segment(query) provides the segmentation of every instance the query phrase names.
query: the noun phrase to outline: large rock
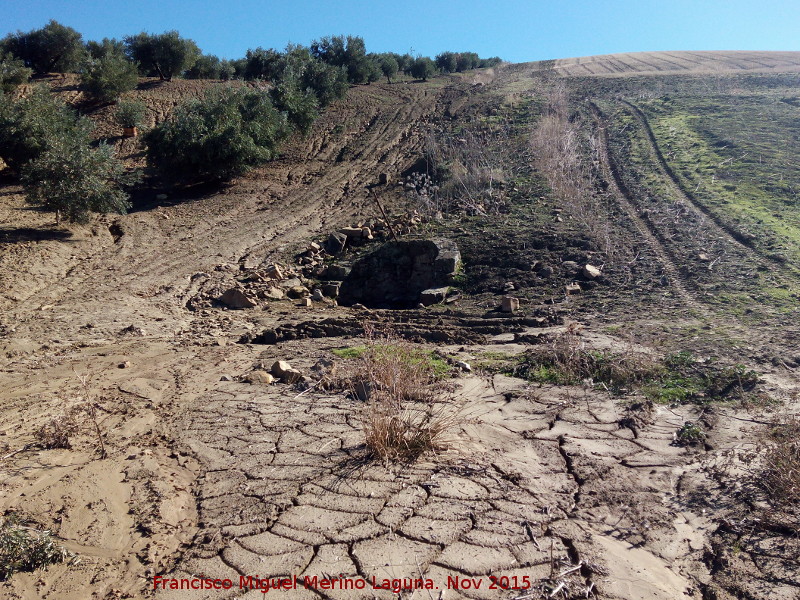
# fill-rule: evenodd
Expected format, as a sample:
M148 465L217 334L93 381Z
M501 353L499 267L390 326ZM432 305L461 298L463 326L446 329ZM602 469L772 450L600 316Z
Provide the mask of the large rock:
M422 292L429 289L445 287L450 284L461 263L460 252L453 241L445 239L389 242L355 262L350 273L342 283L339 295L340 303L346 305L358 303L371 307L408 308L417 306Z
M238 309L242 309L255 307L256 303L249 298L243 291L237 288L231 288L224 293L219 299L219 300L231 308Z
M347 236L339 232L332 232L325 244L326 251L330 254L336 256L343 252L347 243Z

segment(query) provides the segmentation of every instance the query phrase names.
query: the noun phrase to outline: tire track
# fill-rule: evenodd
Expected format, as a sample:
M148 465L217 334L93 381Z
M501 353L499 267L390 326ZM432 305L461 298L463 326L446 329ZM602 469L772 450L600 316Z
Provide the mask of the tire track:
M638 232L654 253L665 270L670 284L684 303L693 308L706 312L706 307L699 302L684 284L684 279L676 265L678 260L666 246L656 231L641 218L624 183L619 175L618 168L614 162L609 148L606 119L597 105L590 101L588 105L600 133L601 151L600 162L602 178L608 183L609 187L619 204L623 208Z
M778 266L794 273L794 270L775 258L761 252L751 245L752 241L749 237L728 224L706 206L695 198L693 194L687 191L680 185L674 172L666 161L659 147L646 116L637 106L621 98L619 101L628 108L628 113L635 117L645 132L650 153L658 166L661 177L666 183L674 197L684 202L698 213L706 217L715 231L724 236L732 243L750 255L755 262Z

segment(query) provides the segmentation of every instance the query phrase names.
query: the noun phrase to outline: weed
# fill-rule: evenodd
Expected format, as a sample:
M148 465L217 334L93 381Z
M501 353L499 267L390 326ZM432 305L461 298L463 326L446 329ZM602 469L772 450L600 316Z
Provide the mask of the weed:
M563 385L576 385L587 382L591 385L601 385L612 391L619 392L650 379L658 370L658 365L648 355L630 350L621 352L588 350L575 329L567 329L566 331L550 338L549 343L526 352L522 362L521 372L529 379L533 381Z
M52 419L40 427L34 434L34 436L43 449L67 449L71 448L71 443L70 439L81 430L76 407L72 407L60 415Z
M455 417L448 405L437 401L441 391L441 375L450 368L442 358L386 333L378 337L369 327L365 327L368 341L353 379L355 391L360 390L359 396L367 396L362 419L366 446L375 457L385 462L395 461L410 462L427 452L434 452L446 447L445 432L452 427Z
M330 351L335 355L340 358L347 359L353 359L360 358L368 348L364 345L359 346L348 347L342 348L337 348Z
M784 419L775 425L767 432L762 441L766 449L763 458L762 468L757 481L767 494L772 508L768 515L770 521L778 523L800 532L800 419L795 416Z
M76 561L75 556L70 552L58 544L49 531L39 530L23 525L19 517L13 513L5 517L0 517L0 581L5 581L14 573L20 571L32 571L41 567L67 560Z
M676 431L674 443L679 446L691 446L700 444L705 440L706 434L700 425L692 421L687 421Z

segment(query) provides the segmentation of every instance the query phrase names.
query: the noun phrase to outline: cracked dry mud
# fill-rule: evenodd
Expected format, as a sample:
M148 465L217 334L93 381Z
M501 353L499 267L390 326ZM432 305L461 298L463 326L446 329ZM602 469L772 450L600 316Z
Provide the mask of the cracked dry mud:
M691 583L667 566L701 550L704 521L646 497L647 515L637 512L638 495L673 494L687 458L684 450L670 446L679 416L660 409L653 424L637 435L620 427L621 409L602 395L581 389L531 389L523 380L497 375L490 379L473 376L461 379L447 406L461 416L462 425L452 432L451 448L432 461L388 468L365 459L359 405L347 396L311 393L298 396L231 382L196 400L179 426L183 441L196 455L205 457L198 493L201 544L194 548L169 577L205 576L240 581L240 577L281 578L292 576L362 578L369 582L365 591L308 589L280 590L281 597L395 597L390 590L372 589L373 579L429 578L442 590L460 577L483 581L480 589L446 589L446 598L501 598L524 595L524 590L490 589L491 577L529 577L532 585L574 568L565 578L606 598L683 598ZM158 598L215 598L222 592L162 592ZM671 539L658 556L646 545ZM264 597L260 590L252 590L247 597ZM227 597L238 597L242 591L233 589ZM426 597L427 591L417 590L414 597Z

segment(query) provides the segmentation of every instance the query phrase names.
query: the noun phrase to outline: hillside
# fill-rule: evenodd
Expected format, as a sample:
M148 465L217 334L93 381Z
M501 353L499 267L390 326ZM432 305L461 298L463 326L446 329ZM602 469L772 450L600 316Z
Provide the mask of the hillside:
M240 578L331 577L369 583L365 589L269 590L302 598L398 597L373 581L427 579L440 590L404 590L401 597L480 598L795 598L800 591L800 521L790 495L765 491L775 439L790 440L797 406L800 190L800 52L673 52L623 54L511 65L434 79L352 86L345 99L328 107L307 137L293 137L280 158L225 185L170 189L149 178L136 192L130 215L97 215L87 226L55 226L52 215L30 209L10 172L0 172L0 470L0 513L18 512L38 529L48 529L81 560L16 574L0 585L1 598L263 598L259 590L238 589ZM382 345L447 374L432 398L415 389L407 405L448 415L442 446L409 462L376 460L364 443L370 403L384 389L377 382L364 393L348 378ZM458 245L463 263L444 302L391 308L404 255L387 262L362 286L385 290L386 302L344 307L309 291L329 289L358 259L398 235L401 240L450 239ZM131 95L147 103L150 126L216 82L143 80ZM107 106L90 112L99 138L107 139L130 165L144 165L140 141L119 137ZM55 427L71 406L81 410L68 448L46 449L36 431ZM231 579L235 590L154 590L154 577ZM268 384L266 373L277 360L289 361L306 379ZM73 76L53 76L46 82L69 103L83 102ZM329 257L316 248L347 227L348 249ZM249 300L240 310L220 299L232 288ZM507 295L520 301L514 313L499 310ZM107 455L98 455L98 429Z

